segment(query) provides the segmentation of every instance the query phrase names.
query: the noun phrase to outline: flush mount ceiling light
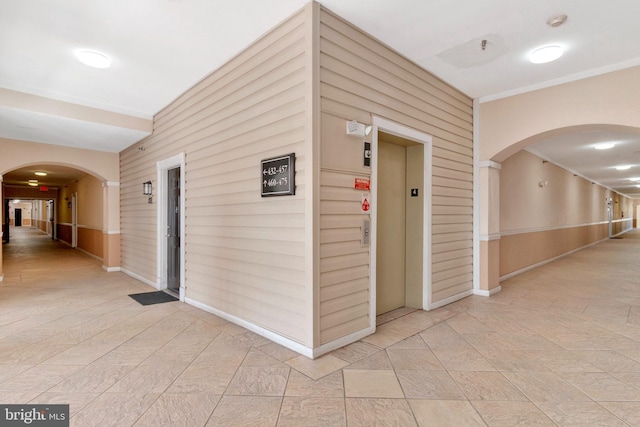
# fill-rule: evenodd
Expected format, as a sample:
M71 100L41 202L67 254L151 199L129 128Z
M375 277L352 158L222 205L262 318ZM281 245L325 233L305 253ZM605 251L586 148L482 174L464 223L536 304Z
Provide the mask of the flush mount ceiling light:
M79 61L88 66L95 68L101 68L99 69L109 68L111 64L111 59L104 54L96 51L86 50L80 50L76 52L76 56Z
M600 150L604 150L609 149L614 147L616 145L613 143L599 143L594 146L595 149Z
M47 173L45 172L40 171L36 171L35 174L35 175L40 176L47 176Z
M547 63L555 60L561 57L563 53L563 48L558 45L548 45L536 49L529 54L529 59L531 63L538 64Z
M622 165L614 167L618 170L622 171L623 170L627 170L631 168L631 166L629 165Z

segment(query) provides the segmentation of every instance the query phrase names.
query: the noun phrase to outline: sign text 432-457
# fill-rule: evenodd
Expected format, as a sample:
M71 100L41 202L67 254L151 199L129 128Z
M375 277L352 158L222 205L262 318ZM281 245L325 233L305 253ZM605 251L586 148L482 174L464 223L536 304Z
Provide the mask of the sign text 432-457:
M295 153L289 154L261 160L261 177L262 185L261 196L264 197L270 196L295 195Z

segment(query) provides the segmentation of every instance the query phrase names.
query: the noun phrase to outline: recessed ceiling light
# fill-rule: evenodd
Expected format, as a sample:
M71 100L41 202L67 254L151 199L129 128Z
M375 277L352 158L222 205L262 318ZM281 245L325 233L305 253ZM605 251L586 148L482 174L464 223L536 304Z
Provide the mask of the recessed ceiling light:
M36 182L28 182L28 185L33 186L38 186L38 183Z
M530 62L536 64L540 64L550 62L555 60L561 57L563 53L563 47L556 45L550 45L541 47L533 51L529 54L529 58Z
M599 143L594 146L595 149L600 150L604 150L609 149L614 147L616 145L613 143Z
M27 181L30 183L38 183L38 180L34 179L32 179Z
M110 67L111 63L111 59L104 54L96 51L86 50L80 50L76 52L76 56L79 61L88 66L95 68L100 68L102 69Z
M629 165L622 165L614 167L618 170L627 170L631 168L631 166Z
M47 173L45 172L40 171L36 171L35 174L35 175L40 176L47 176Z

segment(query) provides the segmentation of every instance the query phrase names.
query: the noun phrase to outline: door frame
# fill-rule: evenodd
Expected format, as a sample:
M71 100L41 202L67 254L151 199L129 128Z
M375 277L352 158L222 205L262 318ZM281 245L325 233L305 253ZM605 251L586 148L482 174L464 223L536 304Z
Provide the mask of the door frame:
M166 232L168 225L167 214L168 190L168 170L180 167L180 228L179 232L180 244L180 280L179 297L180 301L184 302L185 296L185 187L185 156L183 152L169 158L157 162L157 176L155 190L157 209L157 277L156 288L159 290L167 289L167 270L168 266L167 259L167 255L168 247L166 237Z
M79 194L76 192L72 194L71 206L72 212L72 228L71 245L72 249L77 247L78 233L78 217L77 219L78 214L77 209L78 203L77 199Z
M432 139L431 135L380 117L372 116L372 136L371 187L371 196L373 203L371 204L370 253L370 326L376 328L376 267L377 245L377 200L378 178L378 132L381 131L422 144L424 147L423 200L423 288L422 309L427 310L432 309L432 296L431 269L432 247L431 243L432 203L431 190L432 174Z

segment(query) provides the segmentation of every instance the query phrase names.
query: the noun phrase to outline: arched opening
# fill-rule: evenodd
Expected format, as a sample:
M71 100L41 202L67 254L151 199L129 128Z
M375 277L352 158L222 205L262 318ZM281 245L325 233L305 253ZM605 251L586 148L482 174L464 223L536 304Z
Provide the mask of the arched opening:
M494 233L487 233L485 247L493 246L493 250L484 251L494 269L494 278L499 282L604 240L612 238L619 238L637 224L637 205L640 198L640 129L632 126L601 124L582 124L548 130L525 138L502 149L486 163L487 186L493 190L493 210L486 215L493 221ZM595 149L605 143L612 146L609 150Z
M120 252L111 246L119 244L119 240L111 238L108 230L111 211L119 209L118 205L110 206L110 202L115 198L109 194L113 185L97 174L89 170L72 165L57 163L25 163L2 173L2 198L3 202L2 225L2 235L4 244L10 245L13 232L20 226L31 228L38 233L32 235L45 234L51 238L102 261L104 267L113 264L113 253ZM3 274L3 257L0 257L0 278Z

